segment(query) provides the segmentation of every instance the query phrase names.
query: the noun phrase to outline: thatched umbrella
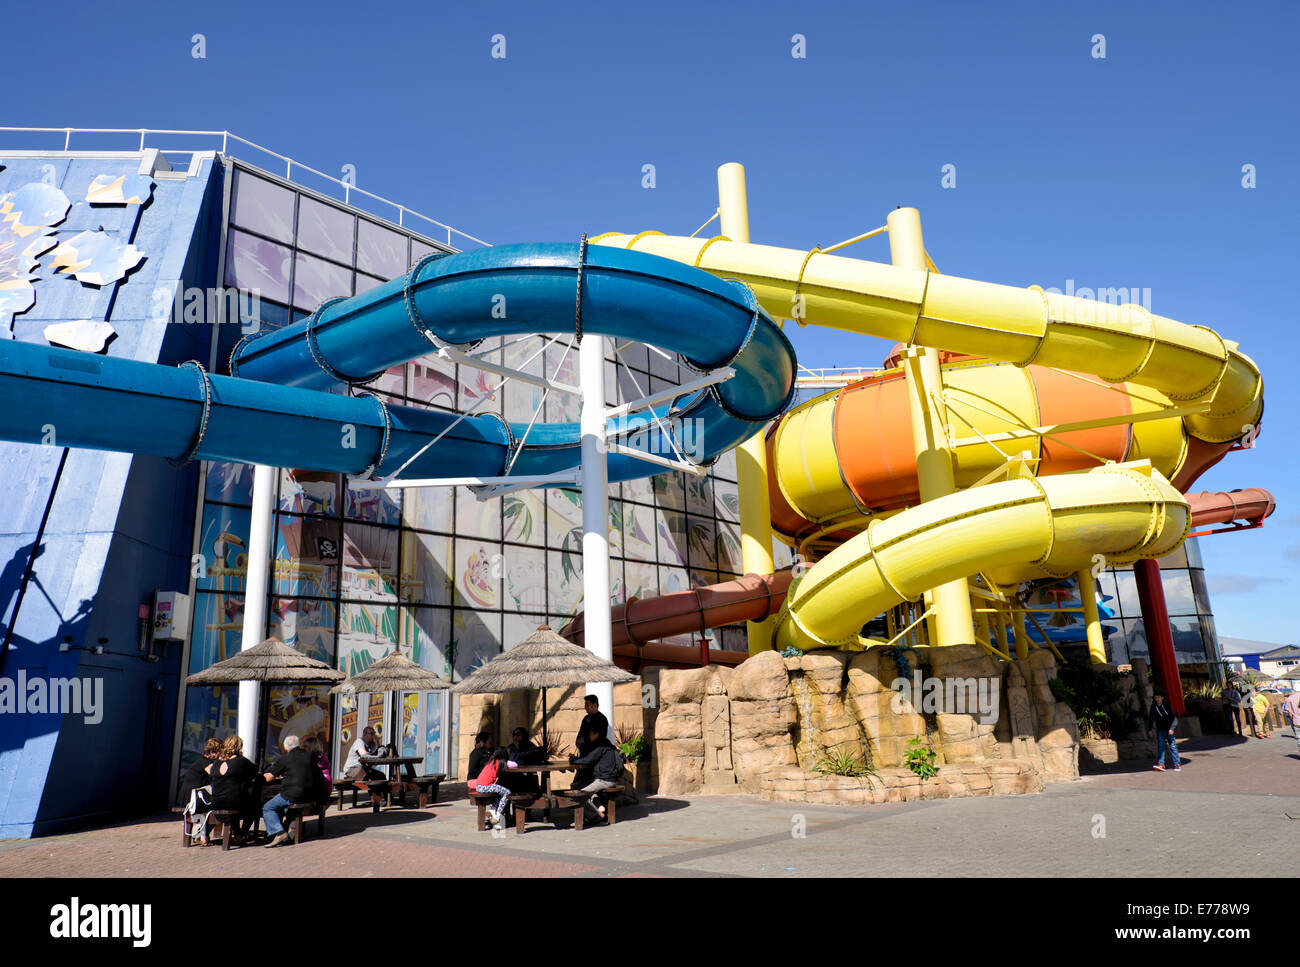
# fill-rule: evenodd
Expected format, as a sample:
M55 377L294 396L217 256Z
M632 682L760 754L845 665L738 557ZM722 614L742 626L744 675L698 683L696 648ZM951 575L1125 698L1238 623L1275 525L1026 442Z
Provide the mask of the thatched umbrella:
M245 681L283 683L321 683L334 682L346 677L344 673L305 655L275 638L271 638L186 678L186 685L227 685Z
M618 683L636 681L638 677L557 635L548 625L544 624L514 647L493 658L451 689L456 694L479 694L540 689L542 696L543 749L547 744L547 726L546 689L598 682Z
M379 693L422 692L448 689L451 684L435 673L415 663L398 651L375 662L363 671L349 678L331 689L331 694L354 696L360 694ZM396 750L396 742L398 717L397 702L393 701L392 718L389 740Z

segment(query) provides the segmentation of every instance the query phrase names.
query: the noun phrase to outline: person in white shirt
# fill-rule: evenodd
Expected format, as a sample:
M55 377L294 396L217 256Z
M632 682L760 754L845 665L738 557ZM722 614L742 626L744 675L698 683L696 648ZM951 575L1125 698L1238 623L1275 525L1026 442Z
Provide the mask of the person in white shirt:
M361 761L361 756L374 756L379 754L379 747L376 734L372 727L367 726L353 745L346 760L344 768L344 777L356 781L362 781L370 779L377 780L384 778L383 773L376 769L366 767Z

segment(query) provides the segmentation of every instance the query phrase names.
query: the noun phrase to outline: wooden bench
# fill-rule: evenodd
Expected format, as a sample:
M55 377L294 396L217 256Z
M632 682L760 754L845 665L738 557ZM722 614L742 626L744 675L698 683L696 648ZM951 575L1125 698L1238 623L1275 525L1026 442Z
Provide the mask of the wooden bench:
M356 808L358 804L358 795L360 790L357 787L355 780L345 778L334 780L333 785L334 790L337 794L337 810L341 812L344 807L344 793L350 790L352 798L352 808Z
M540 793L526 792L511 794L509 800L514 810L516 833L522 835L525 829L526 815L528 809L533 808L537 801L544 798Z
M594 794L578 789L564 789L553 792L555 808L574 808L574 828L581 831L584 827L585 811L586 802L594 795L603 795L607 797L605 804L605 819L612 826L616 821L616 803L614 797L625 790L624 785L615 785Z
M236 810L209 810L209 823L221 823L223 827L221 843L222 851L228 851L231 844L234 826L239 822L245 819L248 815ZM183 836L183 847L189 847L193 845L193 829L192 818L187 814L183 814L182 818ZM255 836L260 820L260 816L253 821L250 833Z
M303 818L315 815L318 821L318 837L323 838L325 830L325 816L329 803L317 803L297 803L291 804L287 807L284 821L286 827L292 822L292 844L296 845L302 840L303 824Z
M377 814L385 800L391 801L393 783L389 780L364 780L365 785L367 786L371 801L372 811Z
M471 802L475 804L477 808L476 830L481 831L489 827L487 823L487 812L489 807L495 804L499 797L497 793L468 792L468 796Z
M432 774L424 776L408 777L401 780L401 797L402 805L406 806L406 794L408 787L414 786L418 793L418 808L425 808L428 804L436 802L440 783L446 778L446 774Z

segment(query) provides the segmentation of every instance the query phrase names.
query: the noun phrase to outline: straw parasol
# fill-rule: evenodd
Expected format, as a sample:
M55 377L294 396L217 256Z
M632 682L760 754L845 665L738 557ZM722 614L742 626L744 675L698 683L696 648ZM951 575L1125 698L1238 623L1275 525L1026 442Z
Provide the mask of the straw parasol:
M540 690L542 694L543 748L547 743L547 728L546 689L598 682L622 683L638 680L636 676L576 645L557 634L544 624L515 647L496 656L451 689L456 694L480 694L524 690Z
M417 664L397 650L331 689L331 694L354 696L358 694L380 693L421 692L449 689L450 684L435 673ZM392 702L391 729L386 741L397 751L398 717L397 701Z
M270 638L263 642L186 678L186 685L228 685L240 682L315 683L335 682L345 677L344 673L305 655L275 638Z
M395 652L375 662L363 671L342 682L331 689L331 694L354 695L361 693L371 693L413 691L432 691L450 688L450 684L435 673L417 664L399 652Z

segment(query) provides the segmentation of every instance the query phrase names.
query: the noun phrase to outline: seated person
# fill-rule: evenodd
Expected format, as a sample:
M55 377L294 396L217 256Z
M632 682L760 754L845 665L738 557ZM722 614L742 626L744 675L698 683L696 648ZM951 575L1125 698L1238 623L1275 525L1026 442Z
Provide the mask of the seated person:
M521 765L535 765L545 763L545 751L529 740L527 731L521 727L516 727L512 733L512 740L507 749L509 759ZM497 781L515 793L540 793L540 783L537 775L530 773L518 773L502 772Z
M375 730L367 725L352 746L345 762L343 773L344 778L357 781L361 789L365 789L365 780L381 780L385 778L381 770L364 765L361 761L362 756L377 756L381 753Z
M585 810L602 821L605 817L604 797L597 795L602 791L619 784L623 769L622 759L615 747L598 725L589 725L587 751L583 756L570 756L570 762L590 770L591 780L585 785L579 787L575 778L575 787L592 794L585 803Z
M260 799L260 784L255 765L243 755L243 741L238 735L231 735L223 742L219 759L211 764L208 770L212 780L212 791L210 808L214 810L233 810L239 813L241 824L245 830L250 829L256 818ZM216 835L215 829L210 835ZM241 832L237 826L236 833Z
M318 802L319 788L316 778L318 771L310 754L302 747L298 736L290 734L284 737L283 744L284 752L264 776L266 782L281 776L283 780L281 790L263 805L262 814L270 840L267 844L268 848L281 846L290 841L291 837L282 824L288 805Z
M590 735L593 729L602 736L608 736L609 730L608 720L599 710L599 701L597 695L589 694L584 697L585 714L580 724L574 743L579 758L583 757L590 749ZM579 769L575 776L574 783L575 788L582 788L593 780L593 775L590 769Z
M505 810L509 800L510 790L499 782L500 770L507 766L512 768L517 764L509 760L506 748L496 750L475 779L468 782L469 792L495 794L497 798L495 804L488 809L488 815L494 828L502 829Z
M475 738L475 745L469 756L466 774L467 783L472 784L487 763L492 758L494 751L494 742L490 733L485 730L477 734Z
M205 744L203 752L187 770L182 779L180 798L184 813L191 821L191 835L194 842L206 842L208 838L207 821L208 813L211 809L212 779L207 770L218 761L222 746L221 740L210 738Z

